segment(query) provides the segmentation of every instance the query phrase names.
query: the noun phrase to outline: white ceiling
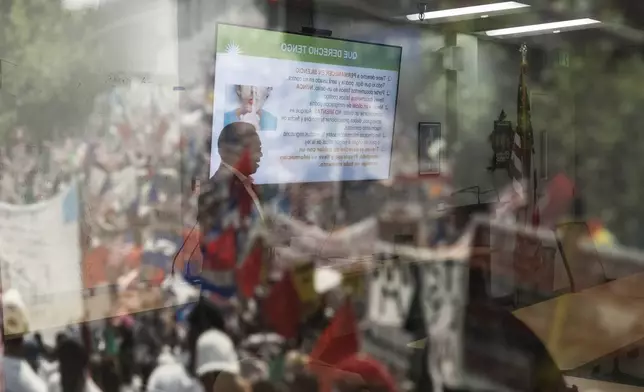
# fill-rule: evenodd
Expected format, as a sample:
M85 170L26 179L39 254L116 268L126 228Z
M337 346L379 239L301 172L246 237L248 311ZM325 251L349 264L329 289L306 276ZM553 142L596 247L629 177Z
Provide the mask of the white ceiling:
M637 26L627 25L626 18L621 15L624 10L623 4L634 0L622 0L610 2L605 0L516 0L531 5L528 12L500 16L464 22L438 23L434 21L426 21L422 24L435 29L446 29L467 33L473 33L491 29L586 17L598 19L604 22L599 31L587 30L579 32L564 33L558 36L541 36L533 38L538 43L548 46L555 45L562 40L597 39L598 35L628 44L635 42L644 42L644 33ZM406 21L404 15L419 12L419 3L426 3L428 11L498 2L503 0L335 0L313 0L317 9L324 12L348 14L357 17L361 15L403 23L420 23ZM644 0L635 0L643 3Z

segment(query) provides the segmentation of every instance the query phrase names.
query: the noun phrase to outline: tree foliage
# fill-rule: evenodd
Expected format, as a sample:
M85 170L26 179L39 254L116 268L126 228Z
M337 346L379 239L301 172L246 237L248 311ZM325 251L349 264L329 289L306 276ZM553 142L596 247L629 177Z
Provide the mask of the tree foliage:
M100 63L100 48L95 41L91 41L92 19L94 11L71 11L64 8L59 0L3 0L0 6L0 57L2 61L2 87L0 91L0 140L17 125L23 125L33 137L40 140L50 139L54 132L64 135L84 123L93 103L93 98L101 87L94 75Z
M578 184L577 190L586 207L585 216L592 218L599 218L616 234L620 242L633 246L642 247L644 242L640 227L644 221L643 184L639 180L644 173L641 157L644 150L644 139L640 131L644 125L644 115L641 110L644 103L644 90L640 85L644 72L644 61L640 53L634 48L616 48L616 41L605 40L586 43L570 49L572 53L570 67L566 69L554 69L549 76L555 99L550 102L553 115L550 132L560 147L552 157L556 167L565 167Z

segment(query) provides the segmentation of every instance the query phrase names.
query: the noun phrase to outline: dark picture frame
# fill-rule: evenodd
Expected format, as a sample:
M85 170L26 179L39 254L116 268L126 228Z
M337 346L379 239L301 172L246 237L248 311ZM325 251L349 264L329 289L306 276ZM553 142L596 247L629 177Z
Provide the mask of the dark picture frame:
M441 174L441 162L444 158L443 153L444 155L443 149L440 150L438 159L431 158L428 150L431 145L442 138L442 124L439 122L418 122L418 172L419 176L436 176Z

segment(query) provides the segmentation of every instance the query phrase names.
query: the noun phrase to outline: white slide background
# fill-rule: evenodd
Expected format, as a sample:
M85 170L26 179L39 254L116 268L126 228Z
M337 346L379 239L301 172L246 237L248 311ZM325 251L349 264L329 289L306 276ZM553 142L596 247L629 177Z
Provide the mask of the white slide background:
M398 72L392 71L257 57L234 54L218 54L217 58L214 90L213 147L211 158L211 176L220 165L220 158L217 152L217 140L224 123L224 113L232 109L237 99L231 86L237 84L270 87L274 88L263 109L278 117L277 131L260 131L263 155L258 172L254 176L255 182L259 184L301 182L313 182L347 180L385 179L389 177L398 77ZM282 118L297 115L290 111L313 109L310 105L310 101L327 102L340 102L335 99L325 100L326 92L302 90L295 87L297 83L289 80L290 76L315 76L296 73L297 68L321 69L373 75L384 78L384 109L376 109L377 104L366 110L382 121L382 136L377 139L379 157L373 166L330 166L320 167L320 161L316 159L306 160L281 160L282 156L297 155L300 148L304 147L305 140L325 139L325 132L343 132L345 125L336 123L320 123L318 114L313 111L310 115L314 120L310 122L295 121L287 121ZM284 132L305 133L310 135L300 137L284 136ZM335 117L351 118L352 116L341 115Z

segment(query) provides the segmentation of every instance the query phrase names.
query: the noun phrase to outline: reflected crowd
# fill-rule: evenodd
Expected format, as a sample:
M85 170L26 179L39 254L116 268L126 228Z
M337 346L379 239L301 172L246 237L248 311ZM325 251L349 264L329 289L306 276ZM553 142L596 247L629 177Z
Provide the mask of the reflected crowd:
M179 113L164 101L159 91L140 85L144 99L131 87L114 90L96 101L96 113L82 137L35 143L24 129L17 128L2 152L0 202L9 205L32 205L47 201L69 186L78 186L83 202L84 282L90 296L97 296L97 287L111 287L110 303L102 309L87 309L83 322L34 332L29 323L28 308L16 289L8 288L2 295L4 327L3 388L8 391L266 391L365 390L394 392L400 389L392 373L379 360L357 353L350 354L329 373L323 369L312 370L307 353L317 337L333 318L333 310L322 300L295 337L280 335L267 326L258 303L268 294L259 291L254 299L237 299L224 303L215 296L202 295L179 276L168 274L168 262L181 246L196 218L198 188L189 180L208 159L209 148L203 148L209 129L203 118L208 118L198 93L187 92L188 99L181 101ZM118 295L132 288L155 293L152 310L140 311L143 306L124 304ZM172 249L155 249L159 237L171 237ZM131 255L138 249L143 253L133 264ZM107 256L96 258L97 250L107 250Z
M360 253L382 254L382 268L354 268L357 279L339 278L336 270L297 265L303 255L284 243L272 250L273 271L251 268L266 247L260 241L258 254L254 243L230 257L243 260L238 295L225 295L207 286L189 267L207 263L210 243L197 224L199 195L213 191L209 184L198 184L195 179L206 178L211 154L209 101L204 106L203 86L188 87L177 106L158 89L141 84L116 89L96 99L96 111L82 137L33 144L25 130L18 128L2 152L0 201L7 205L34 205L51 199L67 187L77 187L81 196L81 242L86 311L79 323L35 331L30 325L29 308L17 290L8 287L3 293L3 388L8 391L113 392L117 391L378 392L463 390L568 391L561 371L542 342L504 307L492 302L480 285L459 286L454 259L467 260L467 254L448 253L461 245L448 209L442 207L435 216L426 217L422 228L432 247L450 255L378 248L374 234L386 237L386 224L365 214L355 219L337 213L332 187L263 187L265 212L287 215L301 221L281 223L289 233L298 233L300 252L326 244L317 256L328 263ZM395 231L403 231L410 200L431 199L434 208L453 192L440 177L418 186L408 180L380 187L398 198L386 212ZM472 371L505 384L503 388L473 381L467 389L451 389L440 384L454 374L456 346L473 342ZM392 318L370 315L370 309L389 306L367 304L367 296L395 303ZM445 263L433 268L391 266L391 261L406 258L424 262L433 257ZM404 330L403 343L392 348L391 341L397 330ZM365 325L386 318L387 329ZM242 203L227 192L222 204ZM221 248L226 231L220 231L213 243ZM491 359L497 352L511 354L495 364ZM366 278L385 281L366 288ZM393 243L410 241L393 237L383 241ZM252 242L252 229L241 240ZM269 219L274 228L280 227L279 219ZM427 295L426 282L435 282ZM341 232L335 240L328 232ZM479 276L472 272L470 282Z

